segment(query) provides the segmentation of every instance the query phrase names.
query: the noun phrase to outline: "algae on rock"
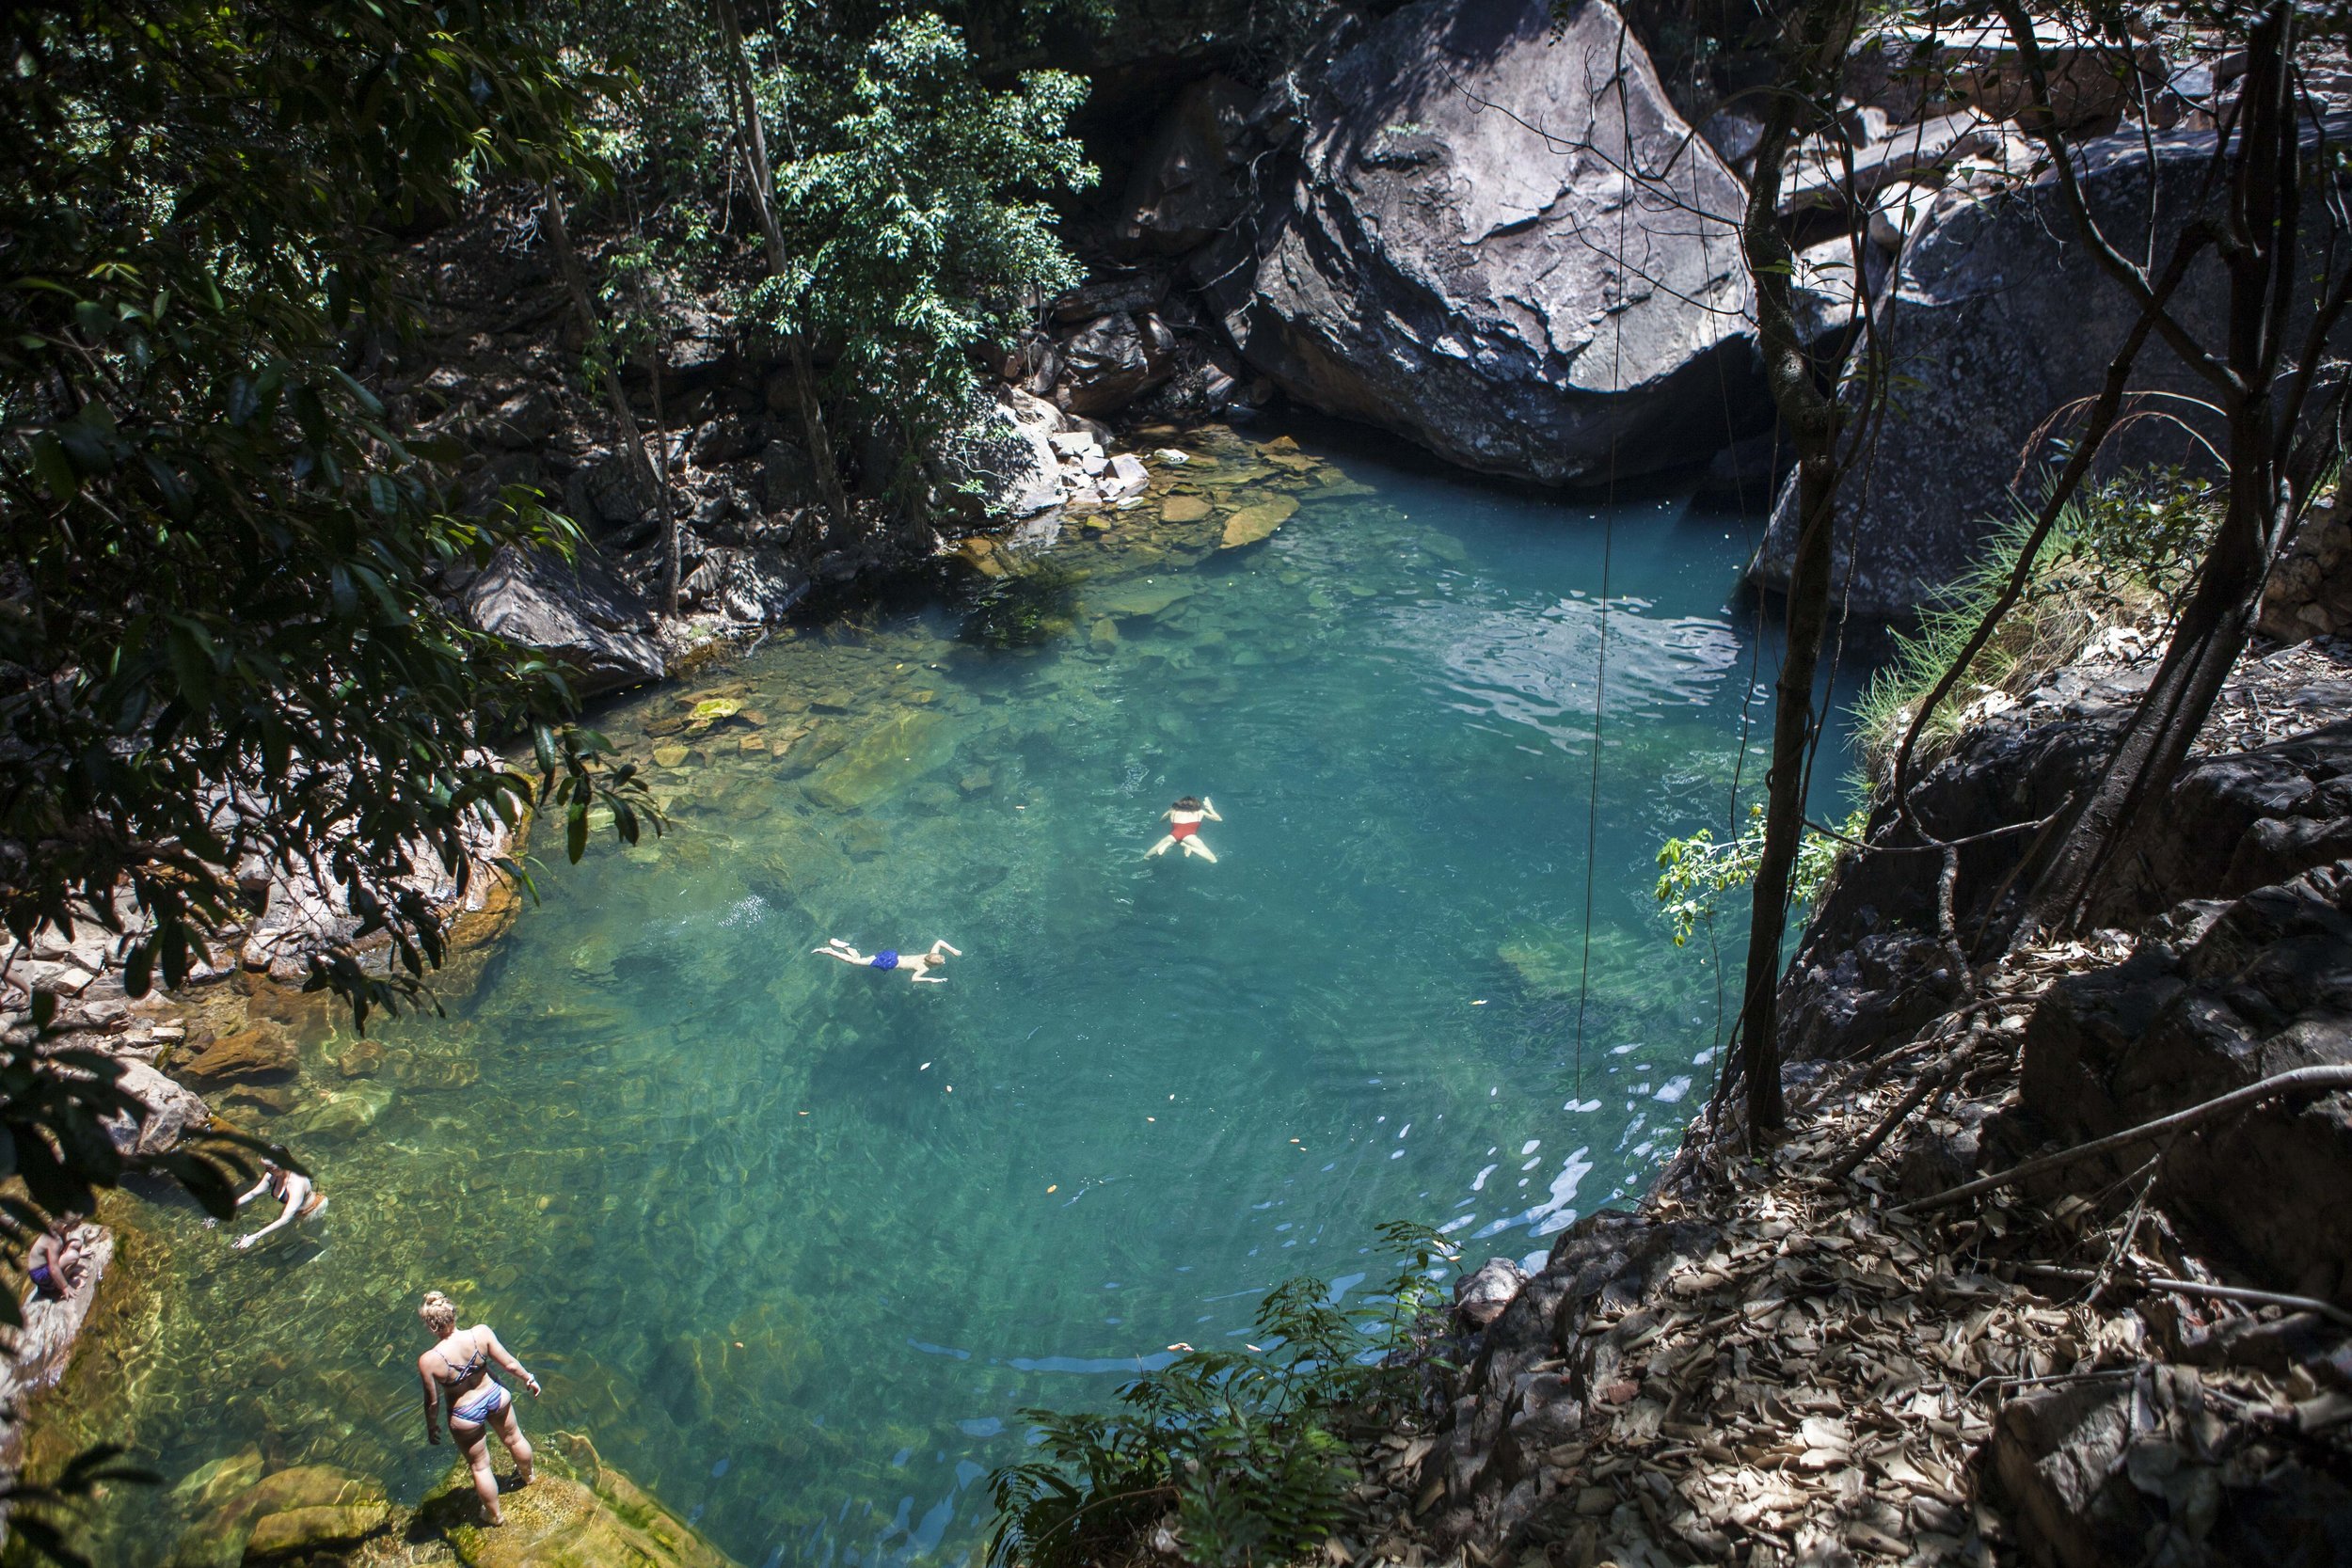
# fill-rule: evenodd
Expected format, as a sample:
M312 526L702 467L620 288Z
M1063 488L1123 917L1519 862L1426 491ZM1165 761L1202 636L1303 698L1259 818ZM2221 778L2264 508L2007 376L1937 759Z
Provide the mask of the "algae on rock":
M406 1536L413 1542L437 1536L447 1543L466 1568L608 1568L618 1563L639 1568L737 1568L729 1559L622 1473L605 1465L585 1434L557 1433L537 1447L536 1475L529 1487L506 1493L501 1500L505 1524L494 1529L483 1527L469 1474L461 1462L423 1501Z

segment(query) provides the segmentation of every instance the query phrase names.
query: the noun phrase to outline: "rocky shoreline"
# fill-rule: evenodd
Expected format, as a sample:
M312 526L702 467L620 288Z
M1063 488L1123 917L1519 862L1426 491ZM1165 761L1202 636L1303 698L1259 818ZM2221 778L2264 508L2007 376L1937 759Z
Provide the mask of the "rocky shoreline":
M2247 657L2172 797L2172 851L2086 941L2022 950L1957 977L1931 934L1933 879L1899 852L1848 862L1817 912L1783 991L1789 1017L1811 1021L1792 1079L1791 1139L1760 1160L1737 1154L1737 1130L1704 1111L1653 1192L1634 1212L1597 1212L1563 1235L1533 1278L1498 1259L1467 1278L1422 1420L1375 1449L1369 1472L1386 1534L1330 1545L1334 1562L1767 1563L2216 1561L2328 1561L2352 1510L2352 1263L2333 1212L2352 1183L2352 1096L2303 1097L1959 1206L1932 1205L1950 1187L2300 1066L2352 1064L2352 645L2324 641ZM2031 819L2102 758L2134 690L2134 670L2111 664L2054 674L2036 702L1969 732L1919 792L1924 818L1947 836ZM1994 839L1963 866L1958 926L2002 919L2007 850ZM1870 842L1899 842L1883 810Z

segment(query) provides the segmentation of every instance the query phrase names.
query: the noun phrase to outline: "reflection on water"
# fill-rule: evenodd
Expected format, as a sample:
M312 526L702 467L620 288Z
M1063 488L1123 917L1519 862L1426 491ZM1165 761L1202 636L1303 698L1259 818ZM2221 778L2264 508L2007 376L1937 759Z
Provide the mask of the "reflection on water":
M1592 512L1312 452L1200 436L1143 507L1065 526L1040 589L1003 550L970 552L984 596L865 613L612 713L606 730L648 763L675 824L666 838L541 870L544 898L448 1016L310 1040L295 1106L262 1124L311 1158L335 1206L310 1238L246 1258L183 1209L154 1218L141 1255L167 1276L170 1310L122 1351L123 1379L86 1409L172 1480L239 1450L376 1472L413 1500L447 1456L418 1442L416 1294L437 1285L494 1323L548 1386L525 1425L575 1427L744 1563L959 1561L983 1524L985 1470L1020 1451L1019 1406L1106 1400L1121 1375L1246 1331L1260 1291L1296 1272L1355 1287L1376 1222L1419 1216L1487 1254L1534 1259L1577 1215L1638 1189L1710 1080L1719 988L1703 954L1667 945L1648 896L1659 840L1724 817L1754 649L1729 606L1742 543L1659 501L1617 511L1589 987L1581 920L1601 519ZM809 957L834 935L866 949L961 946L938 988ZM1218 863L1141 857L1169 800L1212 795ZM182 1505L145 1497L105 1519L122 1561L166 1552ZM1301 504L1264 544L1220 551L1221 518L1273 491Z

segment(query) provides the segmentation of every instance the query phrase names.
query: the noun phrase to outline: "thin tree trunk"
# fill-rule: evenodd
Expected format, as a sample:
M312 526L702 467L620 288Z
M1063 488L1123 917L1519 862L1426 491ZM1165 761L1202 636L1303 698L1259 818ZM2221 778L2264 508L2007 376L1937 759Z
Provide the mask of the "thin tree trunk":
M561 199L551 182L543 187L543 226L572 301L587 335L588 355L596 369L625 442L640 478L650 486L649 499L659 499L665 488L650 463L642 432L627 401L616 368L604 349L601 325L566 231Z
M789 258L773 203L773 182L765 135L734 0L715 0L739 117L739 139L771 273L781 278L787 272ZM852 515L818 397L809 346L803 333L787 333L784 337L788 376L816 477L825 503L837 526L848 527Z
M678 522L669 480L671 457L661 388L664 359L658 334L646 351L647 368L651 382L655 426L655 451L659 467L659 497L662 563L660 593L664 614L675 619L679 613L680 543Z
M2229 280L2227 372L2218 395L2227 421L2228 486L2223 517L2161 664L2106 771L2033 886L2019 939L2066 929L2102 896L2128 839L2149 831L2150 807L2168 792L2252 631L2269 565L2295 508L2280 458L2282 438L2275 399L2296 262L2301 131L2294 113L2290 62L2294 10L2279 4L2250 30L2238 151L2221 254Z
M1786 1125L1777 1037L1776 989L1795 863L1804 831L1804 792L1816 718L1814 689L1829 610L1842 416L1834 397L1818 387L1795 321L1792 303L1793 257L1776 208L1784 168L1799 114L1827 62L1842 59L1853 15L1852 0L1815 0L1790 24L1789 80L1769 104L1740 239L1756 291L1759 345L1771 390L1798 453L1797 531L1788 593L1786 650L1777 686L1763 845L1752 892L1752 913L1739 1030L1749 1147L1757 1148Z

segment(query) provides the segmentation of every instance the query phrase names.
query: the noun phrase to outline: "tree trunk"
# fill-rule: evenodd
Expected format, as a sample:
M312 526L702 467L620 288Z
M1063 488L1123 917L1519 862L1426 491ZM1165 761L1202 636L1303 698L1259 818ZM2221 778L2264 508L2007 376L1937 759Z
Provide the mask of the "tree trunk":
M773 203L773 182L765 135L734 0L715 0L739 117L739 142L747 168L747 180L761 230L771 274L780 278L787 273L789 258ZM838 527L847 528L853 517L818 398L811 354L804 333L782 333L794 401L824 504Z
M675 619L679 612L681 550L678 521L669 479L671 459L661 388L664 359L658 337L647 350L647 369L651 381L655 425L655 449L658 464L658 492L662 562L660 594L664 615Z
M611 407L640 480L649 486L648 499L660 501L666 487L652 467L640 427L627 401L617 370L603 347L603 331L566 232L561 200L551 182L543 187L543 226L572 301L588 337L588 355L605 387Z
M1841 473L1837 449L1843 425L1839 406L1817 384L1795 321L1792 304L1793 255L1776 210L1785 164L1799 115L1827 66L1842 59L1853 24L1853 0L1816 0L1791 20L1787 55L1790 78L1768 103L1740 239L1756 291L1759 347L1775 404L1798 453L1797 536L1788 594L1786 650L1778 682L1762 849L1752 891L1752 914L1738 1033L1749 1148L1759 1148L1786 1124L1777 1037L1776 990L1794 867L1804 831L1804 787L1816 720L1814 688L1829 610L1836 498Z
M2220 253L2229 279L2228 340L2217 398L2227 420L2228 489L2223 517L2158 671L2094 791L2036 879L2017 940L2065 930L2096 904L2127 840L2157 829L2153 807L2169 791L2250 634L2271 562L2295 508L2282 454L2293 445L2295 411L2281 415L2274 396L2286 349L2287 312L2294 296L2298 237L2301 128L2295 114L2290 70L2293 8L2274 6L2249 32L2237 150Z

